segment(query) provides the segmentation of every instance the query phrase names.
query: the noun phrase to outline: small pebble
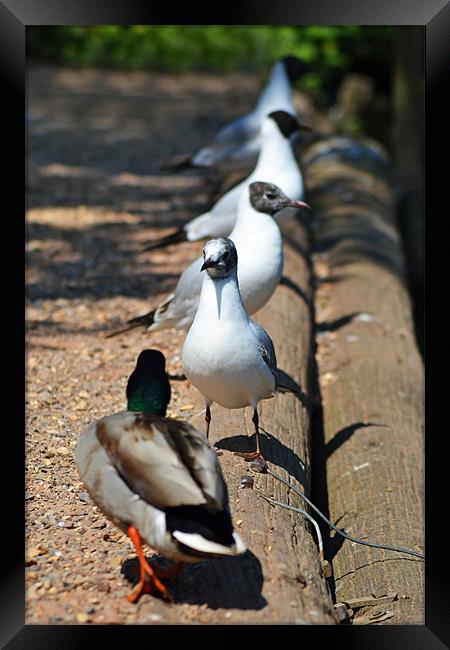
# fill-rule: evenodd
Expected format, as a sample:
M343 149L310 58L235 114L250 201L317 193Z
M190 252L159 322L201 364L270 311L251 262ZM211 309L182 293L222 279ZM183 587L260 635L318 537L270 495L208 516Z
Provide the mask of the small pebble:
M82 491L81 491L78 496L80 500L86 503L91 503L92 501L91 497L86 492Z
M89 620L89 616L85 613L81 612L76 614L76 618L79 623L85 623Z
M254 480L253 476L245 475L241 477L240 483L240 487L243 488L253 488L254 484Z

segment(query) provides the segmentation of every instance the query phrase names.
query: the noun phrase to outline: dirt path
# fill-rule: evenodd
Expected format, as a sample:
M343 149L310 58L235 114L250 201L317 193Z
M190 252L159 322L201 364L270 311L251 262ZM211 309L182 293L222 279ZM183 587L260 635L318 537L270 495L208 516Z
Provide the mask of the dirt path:
M180 272L201 250L201 244L186 244L171 252L140 253L141 244L204 210L209 204L211 187L198 173L164 176L157 170L161 159L188 152L211 137L218 126L248 107L258 89L258 79L238 75L226 78L107 73L96 71L75 72L41 67L29 67L28 86L27 338L28 360L27 385L27 528L27 624L168 622L171 618L166 604L154 598L143 598L138 606L128 604L124 597L131 587L120 571L125 560L136 557L131 545L92 504L78 477L72 454L80 433L93 420L123 408L125 384L139 351L146 345L159 348L167 356L169 372L179 373L182 333L161 332L146 340L138 330L118 339L105 340L104 334L129 317L145 312L173 287ZM200 588L195 599L178 605L179 622L223 623L234 622L231 614L221 607L213 609ZM193 416L193 388L174 382L169 415ZM252 609L262 607L259 600Z

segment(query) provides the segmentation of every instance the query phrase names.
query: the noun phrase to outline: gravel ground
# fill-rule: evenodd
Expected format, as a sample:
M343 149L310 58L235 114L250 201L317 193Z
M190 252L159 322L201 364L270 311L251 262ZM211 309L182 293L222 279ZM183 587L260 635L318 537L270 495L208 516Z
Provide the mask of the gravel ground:
M124 408L126 382L141 348L158 347L166 356L170 373L180 372L183 334L168 330L146 338L139 330L109 341L104 335L128 318L147 311L174 287L179 273L201 251L201 243L186 244L159 252L141 253L142 243L168 231L207 208L211 200L212 183L194 172L164 176L157 168L163 160L189 151L208 141L222 123L248 109L257 91L260 80L241 75L222 78L91 71L73 71L41 66L28 67L27 318L26 544L26 624L167 622L170 605L146 595L136 607L125 600L137 567L133 545L98 512L80 483L74 460L74 449L80 433L91 421ZM206 603L185 603L178 605L178 622L227 622L226 611L209 609ZM169 415L185 418L193 414L193 388L181 381L174 383Z

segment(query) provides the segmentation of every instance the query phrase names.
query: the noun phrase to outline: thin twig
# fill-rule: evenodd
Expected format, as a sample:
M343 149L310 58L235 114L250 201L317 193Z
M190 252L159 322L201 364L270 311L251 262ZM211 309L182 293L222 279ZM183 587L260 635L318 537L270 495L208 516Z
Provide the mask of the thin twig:
M318 542L319 552L319 556L321 560L324 560L323 542L320 530L318 524L309 513L302 509L291 506L266 496L261 493L257 491L257 494L273 505L277 505L281 507L285 508L304 515L313 525L316 531L317 538Z
M267 473L273 477L286 485L298 495L305 500L312 509L334 530L340 535L356 543L371 547L405 553L425 560L425 554L405 548L367 542L355 537L349 535L337 527L328 519L322 513L305 495L305 494L281 476L267 468ZM286 504L282 504L286 509L295 510L295 508Z

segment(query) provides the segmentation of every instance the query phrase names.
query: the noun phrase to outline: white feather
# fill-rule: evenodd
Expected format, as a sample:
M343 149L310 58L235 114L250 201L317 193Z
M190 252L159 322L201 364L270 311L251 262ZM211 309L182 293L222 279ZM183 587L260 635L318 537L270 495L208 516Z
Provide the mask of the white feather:
M244 552L246 549L245 545L239 536L235 532L233 535L236 544L232 546L226 546L206 539L201 535L197 533L187 533L179 531L174 531L172 534L174 538L186 546L200 552L215 554L234 556Z

